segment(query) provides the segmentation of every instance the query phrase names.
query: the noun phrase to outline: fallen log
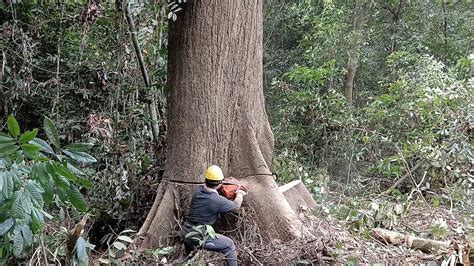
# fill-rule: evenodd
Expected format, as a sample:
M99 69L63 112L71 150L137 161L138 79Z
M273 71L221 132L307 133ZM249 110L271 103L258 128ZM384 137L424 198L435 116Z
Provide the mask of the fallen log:
M447 241L440 241L428 239L421 238L401 233L380 228L375 228L371 230L371 235L378 240L388 244L399 245L404 245L412 249L419 250L425 253L435 254L443 251L447 251L451 247L451 243Z
M292 208L296 213L300 212L302 208L313 210L317 207L317 205L312 195L311 194L300 180L296 180L279 187L279 191L283 193L284 196Z

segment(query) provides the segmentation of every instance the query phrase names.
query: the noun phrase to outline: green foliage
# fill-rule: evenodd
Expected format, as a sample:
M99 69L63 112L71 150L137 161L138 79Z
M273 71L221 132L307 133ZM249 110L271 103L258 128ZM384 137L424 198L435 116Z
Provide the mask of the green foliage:
M210 238L217 238L216 233L214 229L211 225L197 225L199 226L194 226L190 232L186 234L185 238L188 239L192 239L198 241L199 245L199 247L203 247L204 243Z
M274 129L280 154L276 156L275 168L285 174L284 165L290 163L296 170L302 166L310 177L316 176L321 169L328 168L330 174L340 180L350 180L354 174L365 176L381 175L390 179L399 178L417 163L422 165L416 176L416 182L425 184L431 189L439 190L441 186L463 181L468 186L474 151L470 142L470 124L472 111L472 84L459 79L455 69L446 69L445 65L432 57L404 52L397 52L388 57L388 62L398 78L387 84L385 92L371 97L371 102L357 108L351 108L346 105L343 95L337 91L320 92L316 84L301 83L302 80L312 80L305 71L291 71L284 75L282 79L273 81L272 97L279 108L274 116ZM291 177L306 180L303 176L293 173ZM318 185L323 185L316 177Z
M76 177L69 175L53 176L52 182L60 183L60 188L69 192L60 193L61 197L75 196L74 190L69 190L69 183L92 188L87 191L87 202L94 207L94 222L91 231L95 242L99 240L105 232L96 226L103 221L110 223L115 231L120 231L124 228L135 228L154 197L154 190L142 188L154 186L160 180L164 161L163 149L166 131L166 115L164 94L166 74L166 43L167 33L166 4L153 1L136 1L130 4L130 10L136 26L139 41L153 88L144 88L142 77L131 42L129 29L120 4L127 1L102 1L96 10L87 6L92 1L64 1L60 2L14 1L14 8L0 1L0 51L1 84L0 95L0 129L7 125L7 113L14 110L23 128L38 128L53 121L57 129L46 126L39 134L44 139L48 138L48 144L37 138L29 142L42 147L41 153L53 158L57 152L62 156L60 160L73 158L81 162L62 165ZM162 139L153 142L148 112L148 103L153 96L156 100ZM51 201L55 190L45 188L44 198ZM74 201L78 208L85 208L81 201ZM50 119L45 121L39 114L44 114ZM85 169L81 166L89 166L94 162L93 168ZM72 142L83 142L76 145L66 145Z
M388 170L389 175L401 176L394 166L407 170L406 161L422 160L428 178L434 182L441 182L445 184L460 181L467 181L474 152L470 143L468 124L470 119L472 106L472 85L456 79L456 74L447 72L443 64L429 56L422 56L402 52L392 54L388 61L398 73L399 79L389 84L387 92L374 98L372 103L361 110L366 116L367 124L373 132L379 134L371 134L368 143L369 147L378 142L378 149L382 148L387 150L378 167L379 171Z
M295 66L295 67L283 76L286 77L291 81L295 82L296 84L309 86L308 85L316 87L324 85L328 79L331 72L329 68L325 67L321 67L317 69L313 69L308 67L299 66Z
M116 235L112 233L107 234L100 240L101 244L106 244L108 248L107 252L98 260L102 263L105 264L121 265L121 259L125 254L127 247L133 243L133 239L129 235L136 232L128 229L121 232L120 234Z
M37 235L41 232L45 222L44 216L51 217L46 211L47 206L54 202L69 202L80 211L87 211L87 204L77 185L84 185L88 182L81 182L80 179L86 180L86 176L80 177L68 169L69 165L73 167L79 167L94 160L85 161L69 155L71 146L61 148L56 128L50 119L45 118L44 126L48 139L56 146L55 150L45 141L37 138L38 129L21 133L19 125L14 116L10 115L8 119L8 128L9 134L0 133L0 192L0 201L1 205L0 214L0 236L4 240L0 248L3 254L11 253L17 257L29 248L33 247ZM92 156L83 152L89 159ZM83 250L78 250L81 254Z

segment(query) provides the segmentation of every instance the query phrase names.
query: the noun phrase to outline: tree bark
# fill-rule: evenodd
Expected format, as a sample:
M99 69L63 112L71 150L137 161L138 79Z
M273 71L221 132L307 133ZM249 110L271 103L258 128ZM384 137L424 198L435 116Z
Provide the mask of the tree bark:
M356 5L354 19L353 24L352 41L351 48L348 54L349 56L347 66L347 72L345 77L344 86L344 91L346 99L349 104L353 104L353 95L354 81L358 66L359 65L360 49L363 34L362 33L363 23L365 12L366 0L356 0Z
M165 165L164 180L160 186L154 205L139 233L144 238L143 247L172 242L177 235L178 223L182 219L183 210L187 210L192 193L197 183L202 182L205 169L212 164L220 165L226 175L240 179L250 191L243 204L258 211L255 219L260 230L268 239L292 239L301 235L300 222L281 192L271 174L270 168L273 150L273 136L266 113L263 91L262 8L262 0L197 0L187 3L175 22L171 23L169 36L168 87L168 133L167 156Z

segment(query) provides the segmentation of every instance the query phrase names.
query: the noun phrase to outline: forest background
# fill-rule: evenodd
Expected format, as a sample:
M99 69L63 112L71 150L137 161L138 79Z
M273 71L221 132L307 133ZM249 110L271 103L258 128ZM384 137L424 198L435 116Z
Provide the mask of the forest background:
M276 149L272 167L279 184L301 179L318 202L317 216L334 218L354 235L366 236L373 227L410 231L432 239L472 238L474 205L472 194L474 157L473 148L474 112L473 89L473 17L470 1L357 0L353 1L327 0L265 0L264 5L264 89L268 113L275 138ZM67 254L63 246L68 229L72 229L88 207L91 215L83 250L96 246L93 255L107 250L107 259L115 260L123 246L129 244L130 229L137 230L146 217L163 174L167 129L166 114L167 36L168 24L179 18L179 8L154 1L137 1L130 5L130 15L137 30L136 35L151 82L145 86L135 52L122 1L23 1L0 2L0 131L18 138L26 159L41 163L35 145L27 146L36 136L51 143L57 160L65 156L73 160L74 176L67 181L55 181L58 187L64 186L64 194L37 199L34 192L44 190L25 180L9 180L4 173L1 179L2 196L0 214L1 258L34 259L39 243L53 252L47 255L59 260ZM37 212L37 228L17 227L10 223L8 212L21 217L26 212L15 209L23 199L16 192L22 189L31 191L32 205L26 213ZM13 154L7 134L0 141L0 170L22 173L26 169L12 169L2 157ZM173 251L160 246L154 254L159 261ZM339 256L344 244L342 240L333 246L333 256ZM52 160L52 173L64 171L60 164Z

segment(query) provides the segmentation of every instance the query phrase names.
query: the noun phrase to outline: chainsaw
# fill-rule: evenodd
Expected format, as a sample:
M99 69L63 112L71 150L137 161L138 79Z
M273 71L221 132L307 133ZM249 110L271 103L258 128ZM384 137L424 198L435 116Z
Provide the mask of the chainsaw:
M236 193L238 190L242 190L246 192L247 192L247 189L242 185L240 181L232 177L227 177L229 178L225 178L222 182L222 186L218 189L219 194L230 200L234 200L236 197Z

